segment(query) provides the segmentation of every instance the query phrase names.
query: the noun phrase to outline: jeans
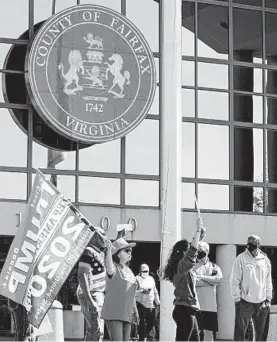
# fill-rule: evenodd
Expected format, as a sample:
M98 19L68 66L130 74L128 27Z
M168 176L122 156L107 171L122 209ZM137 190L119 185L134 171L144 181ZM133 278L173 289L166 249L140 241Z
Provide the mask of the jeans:
M176 305L173 311L172 315L177 327L175 341L199 341L199 333L197 321L195 316L196 314L196 310L190 307L189 307L182 305Z
M14 341L27 341L31 339L31 335L30 326L28 321L27 312L24 306L9 299L8 302L8 306L12 316L13 317L14 325L15 332Z
M93 302L84 294L77 294L78 301L81 307L82 312L85 318L85 341L98 341L103 339L104 331L104 323L102 319L100 319L101 312L104 300L104 292L91 292L91 296L93 300Z
M144 307L141 303L137 302L137 307L139 315L140 322L138 332L139 330L139 339L140 341L144 341L144 339L149 337L149 334L155 324L155 309L153 308L148 308Z
M131 323L117 320L105 320L105 322L109 335L110 340L113 341L128 341L130 340L131 328Z
M255 340L258 341L266 341L267 339L269 327L270 310L270 306L264 302L260 303L251 303L241 299L236 305L235 327L234 336L234 341L245 341L245 336L248 328L251 323L251 318L254 326Z

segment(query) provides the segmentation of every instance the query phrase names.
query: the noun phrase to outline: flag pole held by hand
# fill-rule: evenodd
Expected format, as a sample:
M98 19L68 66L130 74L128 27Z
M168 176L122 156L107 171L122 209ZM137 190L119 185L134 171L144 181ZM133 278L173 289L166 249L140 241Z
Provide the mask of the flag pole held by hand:
M198 203L198 201L196 195L195 196L195 202L198 215L198 220L200 221L201 229L200 241L202 241L206 234L206 229L204 225L200 210Z
M198 201L196 195L194 195L195 199L196 209L197 209L198 217L201 222L202 223L203 223L202 216L201 218L201 213L199 208Z

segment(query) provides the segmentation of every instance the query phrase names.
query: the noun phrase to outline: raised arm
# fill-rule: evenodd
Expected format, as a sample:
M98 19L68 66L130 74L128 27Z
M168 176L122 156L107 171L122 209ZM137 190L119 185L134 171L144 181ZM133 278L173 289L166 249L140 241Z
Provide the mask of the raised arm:
M181 274L186 272L192 268L195 265L198 252L198 246L200 239L201 234L202 236L205 229L201 220L199 218L197 221L197 228L191 244L187 252L184 256L179 262L177 269L177 272Z
M112 277L116 270L113 262L112 255L113 246L110 240L107 239L106 241L107 253L106 251L105 262L105 266L107 274L110 277Z

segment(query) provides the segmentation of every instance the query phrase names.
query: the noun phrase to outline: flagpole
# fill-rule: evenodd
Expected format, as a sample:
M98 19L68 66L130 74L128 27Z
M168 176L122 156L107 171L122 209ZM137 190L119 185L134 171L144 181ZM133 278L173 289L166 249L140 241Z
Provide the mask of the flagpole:
M182 68L181 37L182 33L181 16L181 0L160 0L159 10L160 18L160 80L161 84L160 89L160 142L161 146L160 161L160 194L161 246L161 261L160 276L162 279L162 274L172 247L181 237L181 163L182 130L181 73ZM160 284L160 295L161 299L160 310L160 341L173 341L175 338L175 324L172 318L173 304L173 294L174 290L173 285L169 282L161 279Z

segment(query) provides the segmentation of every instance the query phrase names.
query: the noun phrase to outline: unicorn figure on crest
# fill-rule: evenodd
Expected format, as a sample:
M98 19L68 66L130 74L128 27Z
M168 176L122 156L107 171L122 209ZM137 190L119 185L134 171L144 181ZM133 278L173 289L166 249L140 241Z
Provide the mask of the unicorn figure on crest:
M116 98L123 98L124 96L123 92L125 83L130 85L130 74L128 70L125 70L123 74L121 72L123 65L123 58L118 54L113 54L109 59L109 61L113 61L115 63L111 64L110 65L108 62L104 63L109 65L107 70L108 71L114 76L113 83L111 87L108 91L108 93L112 93ZM113 90L116 85L121 89L120 93L118 93Z

